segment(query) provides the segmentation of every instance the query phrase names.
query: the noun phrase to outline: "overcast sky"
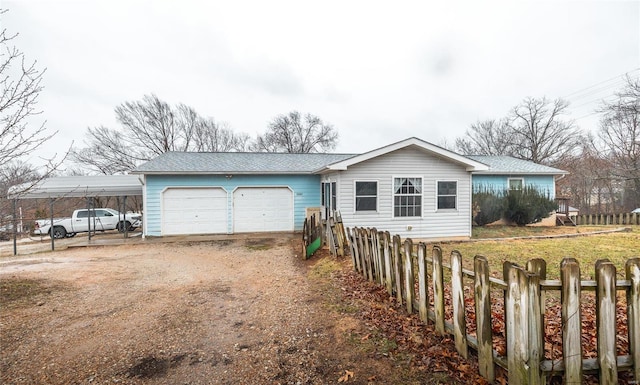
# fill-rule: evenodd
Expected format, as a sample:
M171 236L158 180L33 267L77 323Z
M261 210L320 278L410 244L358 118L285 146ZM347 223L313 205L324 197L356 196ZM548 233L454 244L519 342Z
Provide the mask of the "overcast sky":
M474 121L504 116L525 97L566 98L571 104L571 117L584 131L597 129L597 115L592 113L601 98L611 96L622 83L622 74L640 75L640 1L578 1L440 2L304 1L62 1L0 0L0 7L10 10L0 17L2 28L19 35L14 44L46 71L39 105L49 131L60 131L39 153L47 157L72 145L82 147L86 128L102 125L117 127L113 109L122 102L138 100L151 92L171 104L186 103L202 114L228 123L233 130L254 135L263 131L274 116L292 111L309 112L334 125L340 136L336 152L364 152L414 135L436 144L455 141Z

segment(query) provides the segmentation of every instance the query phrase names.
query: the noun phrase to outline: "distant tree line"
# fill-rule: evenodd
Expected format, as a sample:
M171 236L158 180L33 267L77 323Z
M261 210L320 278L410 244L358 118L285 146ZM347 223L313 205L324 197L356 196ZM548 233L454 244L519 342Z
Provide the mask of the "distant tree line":
M172 106L152 94L143 96L142 100L126 102L115 108L116 119L119 124L117 128L101 126L87 129L85 143L85 147L72 150L71 158L79 165L98 173L109 174L123 173L132 170L140 164L168 151L226 152L235 151L255 151L301 153L328 151L334 148L337 142L338 134L332 125L324 123L319 117L309 114L303 115L296 111L275 117L268 125L266 132L253 139L247 134L234 132L226 123L220 123L209 117L203 117L191 107L183 104Z
M507 155L566 170L570 173L558 182L557 195L570 198L571 205L585 213L604 212L624 212L640 207L640 79L627 76L625 85L616 92L614 100L603 102L596 112L601 116L596 134L581 132L572 120L566 118L568 104L561 99L551 100L544 98L526 98L503 118L483 120L472 124L463 137L457 138L454 149L465 155Z

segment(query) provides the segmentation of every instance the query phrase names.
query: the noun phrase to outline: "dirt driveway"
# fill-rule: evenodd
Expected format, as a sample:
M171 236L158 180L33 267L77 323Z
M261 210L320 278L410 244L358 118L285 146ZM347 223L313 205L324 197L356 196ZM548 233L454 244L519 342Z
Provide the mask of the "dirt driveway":
M149 244L77 248L0 260L1 303L0 324L0 383L7 384L328 384L347 379L349 383L393 383L393 361L378 360L381 355L367 354L346 339L365 334L366 324L341 312L336 302L342 289L312 275L323 276L315 262L304 262L297 258L297 240L285 236L271 239L247 239L205 242Z

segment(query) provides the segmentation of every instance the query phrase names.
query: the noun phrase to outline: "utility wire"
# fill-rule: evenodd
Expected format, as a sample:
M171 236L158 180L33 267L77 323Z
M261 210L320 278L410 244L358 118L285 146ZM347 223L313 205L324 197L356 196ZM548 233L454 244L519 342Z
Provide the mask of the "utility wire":
M638 67L627 72L611 78L597 83L579 90L578 90L566 95L563 99L570 99L571 96L582 93L586 92L595 87L597 87L601 85L616 80L614 81L618 82L625 79L621 79L622 77L627 76L635 72L636 72L640 71L640 67Z

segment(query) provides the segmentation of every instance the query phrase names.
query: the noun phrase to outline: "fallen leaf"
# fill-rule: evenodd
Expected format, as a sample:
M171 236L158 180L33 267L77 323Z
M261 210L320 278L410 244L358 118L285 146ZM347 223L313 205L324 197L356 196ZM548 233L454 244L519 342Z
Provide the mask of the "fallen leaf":
M338 379L338 382L341 383L345 383L351 378L354 376L354 372L347 370L345 370L345 374Z

